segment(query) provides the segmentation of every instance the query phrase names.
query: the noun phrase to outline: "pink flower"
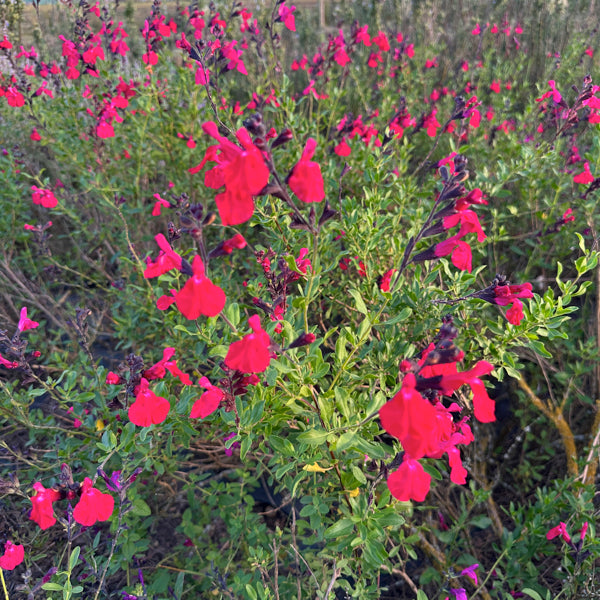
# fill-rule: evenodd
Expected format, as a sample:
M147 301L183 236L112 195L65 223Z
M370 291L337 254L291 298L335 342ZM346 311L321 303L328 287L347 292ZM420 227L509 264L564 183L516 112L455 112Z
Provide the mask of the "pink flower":
M204 265L200 256L196 254L192 264L193 276L189 278L182 290L176 294L175 299L177 307L184 316L191 320L195 320L201 315L212 317L218 315L222 310L226 301L226 297L224 291L218 286L213 283L205 274Z
M35 186L31 186L32 194L32 200L34 204L40 205L46 208L53 208L57 206L57 200L51 190L42 189Z
M421 464L416 460L406 455L398 470L390 474L387 480L388 487L391 493L397 500L405 502L412 500L419 502L424 501L429 491L431 482L431 476L425 472Z
M270 342L270 336L261 328L260 317L254 314L248 321L253 333L245 336L242 339L231 344L227 353L225 360L225 365L230 368L245 373L257 373L264 372L267 368L270 362L270 354L269 350Z
M131 422L138 426L147 427L153 424L160 424L166 419L170 408L170 402L164 398L157 395L149 389L148 379L142 378L140 383L136 390L136 400L129 408L128 415Z
M5 544L4 555L0 557L0 569L8 570L12 570L24 561L24 546L16 544L9 540L8 539Z
M106 521L111 517L114 507L114 499L110 494L101 492L94 488L90 478L86 477L82 485L82 491L80 500L73 510L73 517L76 522L87 527L93 525L98 521Z
M39 327L39 323L32 320L27 317L27 308L23 307L20 312L20 318L18 324L18 330L22 332Z
M558 536L560 536L566 543L570 543L571 539L567 531L565 522L560 522L559 525L549 530L546 535L547 540L551 540Z
M476 563L462 570L459 575L463 576L464 575L468 576L470 578L474 581L475 585L478 585L478 580L476 572L475 574L475 569L477 569L479 565L480 564Z
M47 489L39 482L34 482L33 487L37 494L30 499L32 503L32 509L29 518L38 524L42 530L47 529L56 523L56 519L54 515L53 502L60 499L60 493L52 488Z
M307 141L301 157L299 161L292 170L287 180L288 184L292 190L301 201L308 203L321 201L325 198L324 185L321 169L319 164L310 160L314 155L316 148L316 141L310 137Z
M221 402L225 396L224 392L219 388L210 383L207 377L202 377L198 383L207 390L194 404L190 414L190 418L205 418L217 410Z
M284 1L280 6L278 10L279 17L284 24L287 29L291 31L296 31L295 22L295 18L293 14L296 8L293 4L291 7L286 6Z
M591 173L589 163L585 161L584 166L584 171L573 178L574 183L587 184L594 182L594 177Z

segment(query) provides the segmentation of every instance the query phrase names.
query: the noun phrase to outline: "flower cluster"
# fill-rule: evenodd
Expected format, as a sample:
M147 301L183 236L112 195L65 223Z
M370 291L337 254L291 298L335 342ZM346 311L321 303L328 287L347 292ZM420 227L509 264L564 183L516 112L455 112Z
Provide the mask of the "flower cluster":
M470 444L474 440L467 416L458 420L453 417L463 409L453 402L446 406L442 401L442 395L450 395L465 383L473 391L473 406L475 417L482 422L495 421L494 403L489 397L479 376L489 374L494 367L485 361L479 361L471 369L459 372L456 364L464 358L464 353L455 346L453 341L457 334L451 317L446 317L435 342L429 345L417 362L405 361L401 362L401 370L405 373L400 391L379 410L382 427L401 442L404 452L403 460L398 470L389 475L387 482L392 495L402 501L412 500L423 501L428 493L431 479L418 461L423 457L440 458L447 453L451 470L450 478L454 483L465 484L467 473L463 466L457 446Z
M444 182L444 186L437 199L432 213L418 236L418 239L429 237L443 233L460 224L459 231L446 239L433 245L412 257L412 262L419 262L439 259L446 256L450 256L452 262L457 268L471 272L472 266L472 253L470 245L462 239L470 233L476 233L478 242L483 242L486 238L476 213L469 208L475 204L487 204L480 189L477 188L468 193L462 184L468 176L466 169L466 159L461 155L456 155L453 160L454 166L454 174L450 174L445 166L439 168Z
M491 285L483 290L472 294L472 297L476 297L499 306L505 306L512 304L510 309L507 310L506 317L509 322L514 325L519 325L523 318L523 305L520 299L533 298L532 284L528 282L521 284L513 285L501 275L497 275Z
M41 482L36 482L32 485L36 493L31 497L32 507L30 519L37 523L42 530L46 530L55 524L57 519L54 514L54 503L65 498L71 500L79 496L79 500L73 510L73 517L76 522L85 526L90 526L99 521L109 520L114 510L114 499L110 494L101 492L93 486L91 479L86 477L81 485L71 483L67 486L60 486L63 489L45 488Z

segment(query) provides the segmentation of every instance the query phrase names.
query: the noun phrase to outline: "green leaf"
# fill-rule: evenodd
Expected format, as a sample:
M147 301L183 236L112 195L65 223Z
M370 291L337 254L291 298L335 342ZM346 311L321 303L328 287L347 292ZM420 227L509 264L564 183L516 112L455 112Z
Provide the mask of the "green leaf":
M342 451L347 449L353 445L357 437L356 432L347 432L342 434L338 440L335 449L339 451Z
M469 523L472 525L481 529L485 529L490 526L492 522L490 518L484 515L480 515L470 519Z
M527 345L536 353L547 358L552 358L552 354L547 351L543 343L539 341L534 340L530 340Z
M61 591L63 590L63 586L57 583L49 582L42 585L42 589L49 591Z
M80 547L78 546L73 549L69 559L69 571L72 572L76 564L77 564L80 553Z
M360 483L364 485L368 482L367 481L366 477L363 472L358 466L354 465L352 465L351 469L354 476L357 480Z
M540 594L534 590L529 588L524 588L520 591L522 591L522 593L526 594L535 600L544 600Z
M356 308L361 314L366 315L368 314L368 310L365 304L359 291L355 289L348 290L350 294L354 299Z
M427 595L422 590L418 590L417 592L417 596L416 600L429 600Z
M137 496L132 502L132 512L139 516L148 516L151 514L151 510L148 504L144 500Z
M312 429L301 433L298 436L298 441L308 444L312 446L316 446L325 443L329 432L322 430Z
M268 440L269 446L276 452L282 455L287 456L293 456L295 452L294 446L292 444L288 439L284 438L274 435L269 435Z
M324 534L325 538L335 538L343 536L348 534L352 532L354 528L354 524L352 520L347 518L343 518L332 525L325 530Z
M385 321L380 324L385 325L391 325L396 324L402 322L406 320L410 317L412 313L412 309L409 307L405 307L396 315L390 319Z

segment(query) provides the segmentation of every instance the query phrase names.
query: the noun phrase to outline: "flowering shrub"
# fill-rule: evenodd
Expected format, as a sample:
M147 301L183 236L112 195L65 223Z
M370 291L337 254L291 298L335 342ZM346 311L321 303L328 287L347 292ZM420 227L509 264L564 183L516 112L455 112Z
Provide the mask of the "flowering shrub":
M574 38L552 80L545 71L532 95L525 22L463 22L461 51L420 43L415 31L375 10L369 23L350 20L295 56L293 46L311 30L300 9L281 0L259 16L246 7L186 7L169 17L156 0L138 32L119 18L118 7L72 6L73 27L60 33L58 50L18 47L11 32L0 43L1 138L9 140L0 157L3 236L12 243L0 252L3 304L0 350L2 446L3 555L0 562L5 597L157 598L210 597L263 599L296 597L541 598L568 589L573 598L594 592L594 566L600 551L593 523L599 425L598 341L590 329L592 272L598 267L596 215L599 89L587 73L595 62L588 38ZM577 543L567 532L581 526Z

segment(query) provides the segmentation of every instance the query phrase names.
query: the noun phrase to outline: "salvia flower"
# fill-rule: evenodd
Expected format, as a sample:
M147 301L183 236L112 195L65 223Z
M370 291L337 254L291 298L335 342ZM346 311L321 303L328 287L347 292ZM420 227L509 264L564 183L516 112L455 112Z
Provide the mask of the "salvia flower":
M20 318L18 324L18 330L22 332L39 327L39 323L32 320L27 317L27 307L22 307L20 314Z
M161 251L154 262L149 258L146 260L147 264L144 274L144 278L152 278L157 277L173 269L181 270L182 266L182 257L173 250L163 234L159 234L154 237Z
M267 184L270 176L270 172L259 149L254 145L246 129L241 128L237 131L236 136L242 147L235 144L219 134L217 125L213 122L207 122L202 126L205 133L217 140L219 144L208 148L202 161L197 167L191 168L190 172L195 173L202 169L207 162L217 162L216 166L205 173L205 185L212 189L218 189L225 186L225 191L217 195L215 199L221 219L224 225L235 225L243 223L251 218L254 210L253 196L258 195Z
M46 208L53 208L57 206L58 202L52 191L47 189L42 189L35 186L31 186L32 200L34 204L40 205Z
M405 455L404 461L397 470L389 475L387 482L389 488L392 495L400 501L406 502L412 500L419 502L424 501L429 491L431 482L431 476L425 472L419 461Z
M23 545L15 544L8 539L5 544L4 553L0 558L0 569L8 570L12 570L24 561L24 549Z
M567 543L571 543L571 538L567 531L566 525L564 522L560 522L559 525L551 529L547 532L546 537L549 541L559 536Z
M270 342L270 336L261 328L260 317L254 314L248 321L253 333L246 335L242 339L231 344L227 353L225 360L225 365L230 368L245 373L257 373L264 372L267 368L270 362L270 354L269 350Z
M573 177L573 182L581 184L588 184L594 182L594 177L591 173L589 163L585 161L584 168L583 172Z
M93 525L98 521L106 521L111 517L114 507L114 499L110 494L101 492L93 487L93 484L90 478L86 477L82 485L81 496L80 500L73 510L73 517L76 522L87 527Z
M225 397L225 393L219 388L211 383L207 377L202 377L199 382L200 386L204 387L207 391L203 393L201 397L194 403L190 414L190 418L199 418L204 419L218 409L221 402Z
M187 318L191 320L196 320L201 315L213 317L219 314L222 310L226 301L226 297L224 291L218 286L213 283L205 274L204 265L200 256L196 255L192 263L193 276L189 278L182 290L177 293L175 297L175 302L180 312Z
M287 179L287 183L297 197L305 203L320 202L325 198L324 183L319 164L310 160L313 156L315 152L317 143L313 138L309 138L307 141L299 162L295 165Z
M53 502L60 499L60 493L56 490L51 488L47 489L39 482L34 482L33 487L37 494L30 499L32 503L32 509L30 515L30 519L37 523L43 531L56 523L56 519L54 515Z
M149 387L148 379L142 378L140 383L136 390L136 400L129 408L128 415L131 422L138 426L147 427L153 424L161 424L166 418L170 409L170 405L169 401L162 397L157 396Z

